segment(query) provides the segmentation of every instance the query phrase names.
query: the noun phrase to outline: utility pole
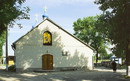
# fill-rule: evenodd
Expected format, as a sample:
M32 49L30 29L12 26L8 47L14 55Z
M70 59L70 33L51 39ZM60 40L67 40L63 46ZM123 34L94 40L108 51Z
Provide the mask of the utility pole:
M8 71L8 28L6 24L6 71Z

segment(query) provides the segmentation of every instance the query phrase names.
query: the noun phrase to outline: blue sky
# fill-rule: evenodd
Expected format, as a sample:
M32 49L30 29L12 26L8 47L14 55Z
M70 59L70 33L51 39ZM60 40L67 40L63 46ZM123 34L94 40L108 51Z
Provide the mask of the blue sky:
M30 20L26 20L16 21L22 24L23 26L23 28L21 29L16 25L15 24L13 28L9 28L9 38L8 36L9 42L9 55L14 55L13 51L11 47L12 43L22 36L23 35L27 33L32 27L33 26L35 26L41 22L42 22L42 15L44 14L44 10L43 9L45 5L47 8L47 13L50 19L52 20L69 32L73 34L74 30L73 32L73 22L77 20L79 18L81 18L91 16L95 16L102 13L103 12L99 10L98 5L94 4L94 1L96 0L27 0L24 4L23 6L29 6L31 10L30 11L29 16L30 14Z

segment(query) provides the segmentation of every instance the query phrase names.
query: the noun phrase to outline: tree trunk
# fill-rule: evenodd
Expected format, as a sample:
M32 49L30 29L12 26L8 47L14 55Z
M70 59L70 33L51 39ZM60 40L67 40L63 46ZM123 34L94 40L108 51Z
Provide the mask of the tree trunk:
M96 65L98 61L98 50L96 53Z
M128 76L130 76L130 64L128 67Z
M126 72L127 76L130 76L130 42L128 42L128 46L126 52L126 67L127 65Z
M6 30L6 69L8 72L8 27L6 26L7 27Z
M126 53L126 65L127 67L126 72L127 76L130 76L130 38L128 38L127 42ZM124 26L125 28L129 27L129 23L128 25L129 21L128 22L129 18L129 15L128 17L129 11L128 13L129 9L129 5L128 7L129 3L129 1L128 0L124 0L125 2L125 6L124 4L125 10L124 9L125 13L124 11L125 18L124 22L125 20L125 25ZM130 30L127 30L127 35L129 31ZM129 37L129 35L127 36Z
M126 75L129 76L130 76L130 65L126 67Z

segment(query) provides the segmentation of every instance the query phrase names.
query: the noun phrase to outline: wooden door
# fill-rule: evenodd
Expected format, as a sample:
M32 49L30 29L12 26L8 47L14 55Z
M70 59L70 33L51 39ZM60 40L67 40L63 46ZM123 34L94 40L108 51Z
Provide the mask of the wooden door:
M46 54L42 56L42 69L45 70L52 70L53 68L53 56L49 54Z

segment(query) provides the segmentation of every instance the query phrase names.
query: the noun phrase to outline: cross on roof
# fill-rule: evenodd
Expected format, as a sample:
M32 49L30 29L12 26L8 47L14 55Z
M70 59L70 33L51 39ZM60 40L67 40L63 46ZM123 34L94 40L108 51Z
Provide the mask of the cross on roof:
M48 12L47 11L47 7L45 5L44 7L44 13Z

